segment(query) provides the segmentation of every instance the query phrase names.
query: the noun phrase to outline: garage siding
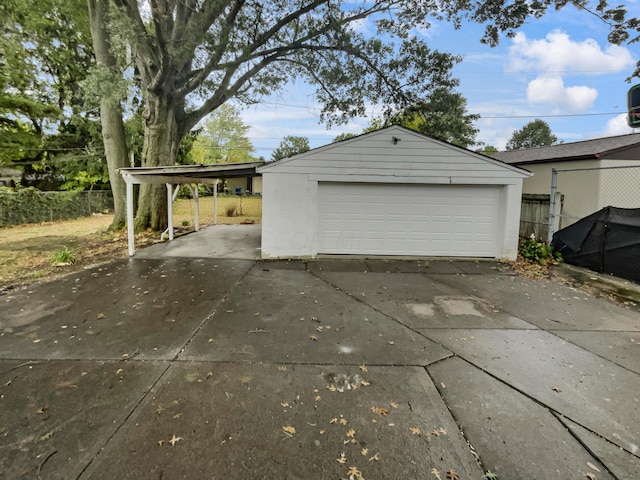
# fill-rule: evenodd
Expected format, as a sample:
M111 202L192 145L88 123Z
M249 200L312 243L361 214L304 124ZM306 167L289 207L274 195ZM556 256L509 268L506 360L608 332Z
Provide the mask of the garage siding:
M464 256L495 257L501 249L497 238L500 197L500 188L492 186L421 185L387 184L319 183L318 253L339 254Z

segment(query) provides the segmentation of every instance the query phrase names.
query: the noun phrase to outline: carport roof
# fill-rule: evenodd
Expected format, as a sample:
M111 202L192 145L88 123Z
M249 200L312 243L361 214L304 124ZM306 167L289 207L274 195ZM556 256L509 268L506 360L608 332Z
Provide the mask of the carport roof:
M209 165L185 165L150 167L138 167L122 168L118 170L127 183L155 183L159 184L166 183L172 184L193 183L208 183L202 181L216 179L240 177L259 175L256 171L257 168L265 164L262 160L257 162L233 163Z

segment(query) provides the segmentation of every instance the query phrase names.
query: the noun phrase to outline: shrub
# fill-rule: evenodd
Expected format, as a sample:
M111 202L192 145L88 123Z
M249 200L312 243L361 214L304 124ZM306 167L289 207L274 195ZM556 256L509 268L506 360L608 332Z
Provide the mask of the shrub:
M54 253L51 257L51 263L54 265L69 265L75 263L77 260L76 254L65 246L61 251Z
M234 204L230 204L228 205L227 205L225 210L227 218L228 217L235 217L237 214L237 206Z
M528 260L542 265L553 264L557 264L563 261L561 253L554 251L552 246L542 241L538 241L533 235L529 238L525 239L520 239L519 246L519 252L522 257Z

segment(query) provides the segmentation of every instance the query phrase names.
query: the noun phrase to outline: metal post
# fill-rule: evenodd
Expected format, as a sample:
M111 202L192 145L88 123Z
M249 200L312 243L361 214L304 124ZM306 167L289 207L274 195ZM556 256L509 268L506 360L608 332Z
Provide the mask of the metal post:
M199 199L198 184L195 184L195 186L193 194L195 202L195 228L194 226L195 231L199 231Z
M169 241L172 241L174 237L173 224L172 206L173 202L173 198L172 185L167 183L166 185L167 189L167 196L168 218L168 231Z
M551 174L551 186L550 193L549 214L548 235L547 242L550 246L553 236L555 227L556 207L557 180L557 173L556 169L552 169Z
M128 252L129 256L133 256L135 252L134 222L134 189L133 185L130 181L126 181L126 199L127 221L128 245Z
M218 179L217 178L214 184L213 203L213 225L217 225L217 212L218 208L217 199L218 199L217 194Z

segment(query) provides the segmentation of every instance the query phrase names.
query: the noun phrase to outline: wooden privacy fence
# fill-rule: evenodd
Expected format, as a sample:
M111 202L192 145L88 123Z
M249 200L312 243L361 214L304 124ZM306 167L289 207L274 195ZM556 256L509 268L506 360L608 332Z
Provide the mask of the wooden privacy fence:
M537 239L547 241L550 223L549 219L550 213L550 194L522 194L520 225L520 237L529 237L533 234ZM557 231L563 207L564 197L561 193L556 193L555 200L555 212L553 216L554 227L553 231Z

